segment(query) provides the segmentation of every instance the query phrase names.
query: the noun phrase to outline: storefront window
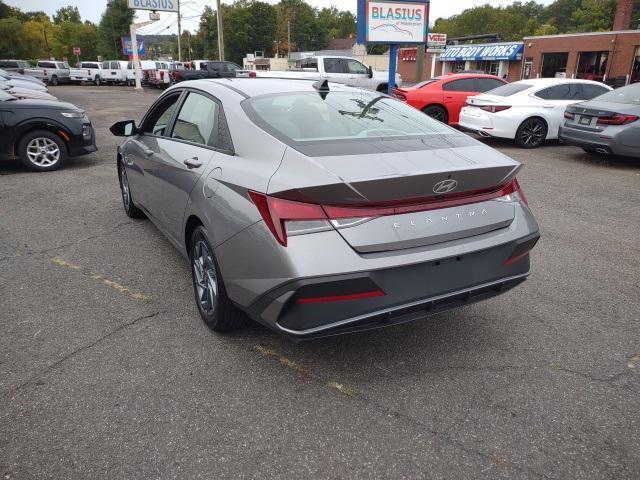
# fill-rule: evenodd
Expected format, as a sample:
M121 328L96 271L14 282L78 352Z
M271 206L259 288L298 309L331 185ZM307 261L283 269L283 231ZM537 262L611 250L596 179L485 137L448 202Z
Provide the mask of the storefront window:
M455 61L452 66L452 72L456 73L461 72L465 70L465 66L466 62L464 61Z
M577 78L590 80L603 81L606 71L608 56L608 52L579 52L578 65L576 74Z
M631 73L631 77L630 81L633 83L640 82L640 47L637 47L635 53L635 54L632 71Z
M568 57L568 52L561 52L559 53L545 53L542 57L542 61L541 76L544 78L564 78L566 75L566 68Z
M499 62L495 61L488 61L480 61L476 62L476 69L485 73L493 75L498 75L499 69Z

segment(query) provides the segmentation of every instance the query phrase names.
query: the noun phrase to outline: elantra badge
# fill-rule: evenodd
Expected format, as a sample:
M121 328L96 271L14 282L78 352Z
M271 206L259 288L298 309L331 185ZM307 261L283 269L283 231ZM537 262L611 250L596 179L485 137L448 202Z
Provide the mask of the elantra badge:
M457 187L458 183L455 179L446 179L436 183L433 188L433 192L437 194L443 194L448 193L452 191Z

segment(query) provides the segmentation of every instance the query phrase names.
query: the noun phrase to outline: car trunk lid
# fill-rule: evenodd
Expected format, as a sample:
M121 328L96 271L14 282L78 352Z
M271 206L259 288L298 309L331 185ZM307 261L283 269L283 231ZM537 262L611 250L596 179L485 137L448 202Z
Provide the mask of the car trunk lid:
M386 251L432 244L478 234L504 227L513 222L514 208L512 204L494 201L505 185L509 185L520 167L519 163L465 136L457 134L449 139L450 147L461 141L464 146L395 152L307 157L292 149L287 150L280 167L271 180L268 195L297 202L322 206L332 224L351 247L360 252Z

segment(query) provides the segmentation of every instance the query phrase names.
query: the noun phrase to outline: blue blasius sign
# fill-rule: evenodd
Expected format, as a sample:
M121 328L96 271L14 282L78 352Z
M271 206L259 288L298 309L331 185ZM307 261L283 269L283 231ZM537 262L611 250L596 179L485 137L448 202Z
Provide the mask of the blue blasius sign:
M366 45L385 44L389 45L389 65L388 92L390 95L395 85L397 55L398 45L418 45L427 43L429 12L429 0L357 0L357 43Z

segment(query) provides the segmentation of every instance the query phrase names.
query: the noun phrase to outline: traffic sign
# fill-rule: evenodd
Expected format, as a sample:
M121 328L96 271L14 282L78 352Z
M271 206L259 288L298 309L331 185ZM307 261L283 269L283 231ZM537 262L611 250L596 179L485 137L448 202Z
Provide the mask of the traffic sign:
M81 55L81 51L80 47L73 47L73 54L77 56Z

